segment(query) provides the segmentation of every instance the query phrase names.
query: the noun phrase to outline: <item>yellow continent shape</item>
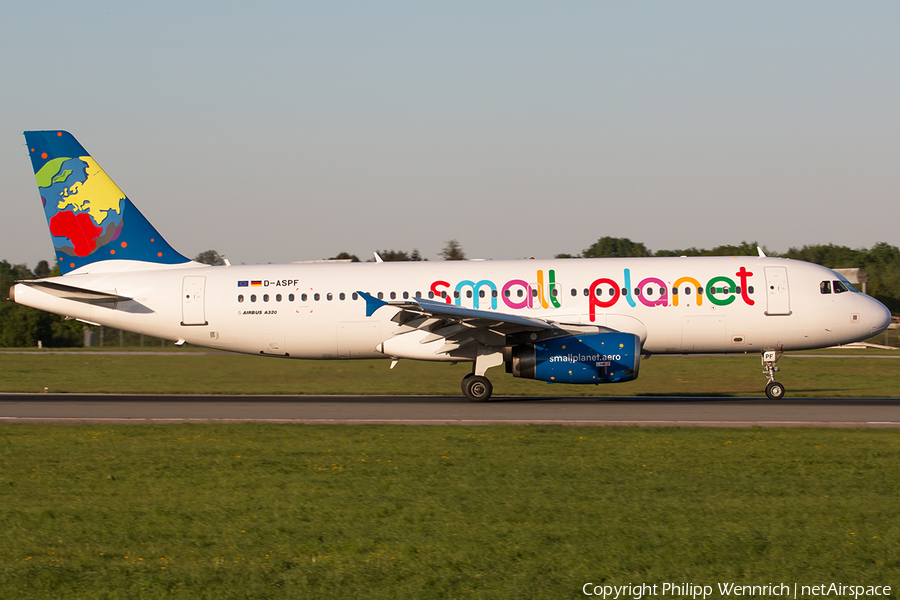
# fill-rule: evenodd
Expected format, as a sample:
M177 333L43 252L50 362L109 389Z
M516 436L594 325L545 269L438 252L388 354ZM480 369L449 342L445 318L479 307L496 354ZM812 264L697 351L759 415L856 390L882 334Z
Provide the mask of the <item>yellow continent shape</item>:
M71 205L78 211L87 211L98 225L105 220L109 211L121 212L121 201L125 198L124 194L111 179L90 156L78 157L87 165L85 181L75 183L60 194L61 199L58 205L59 210Z

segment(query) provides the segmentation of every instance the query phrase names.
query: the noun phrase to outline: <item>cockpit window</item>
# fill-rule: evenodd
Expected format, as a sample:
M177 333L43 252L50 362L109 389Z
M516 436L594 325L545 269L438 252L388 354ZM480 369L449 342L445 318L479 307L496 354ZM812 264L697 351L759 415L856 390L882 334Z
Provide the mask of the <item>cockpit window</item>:
M856 293L860 293L859 290L844 277L838 274L839 281L834 281L834 287L835 293L840 293L844 291L847 291ZM838 287L839 283L843 289L839 290Z
M820 284L820 293L823 294L830 294L832 293L831 286L831 282L826 280L827 281L822 281Z

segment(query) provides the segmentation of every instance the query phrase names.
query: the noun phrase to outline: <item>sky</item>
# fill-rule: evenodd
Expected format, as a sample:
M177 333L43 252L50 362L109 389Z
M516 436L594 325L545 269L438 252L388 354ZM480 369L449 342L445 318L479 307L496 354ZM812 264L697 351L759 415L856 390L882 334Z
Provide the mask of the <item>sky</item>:
M434 261L448 239L457 239L469 258L544 258L582 251L602 236L627 237L655 250L757 242L776 252L818 242L868 248L880 241L900 246L900 3L894 1L848 2L191 2L0 1L0 259L30 265L54 257L22 131L61 128L73 134L174 248L189 257L213 248L236 264L314 260L349 252L366 259L377 249L413 250Z

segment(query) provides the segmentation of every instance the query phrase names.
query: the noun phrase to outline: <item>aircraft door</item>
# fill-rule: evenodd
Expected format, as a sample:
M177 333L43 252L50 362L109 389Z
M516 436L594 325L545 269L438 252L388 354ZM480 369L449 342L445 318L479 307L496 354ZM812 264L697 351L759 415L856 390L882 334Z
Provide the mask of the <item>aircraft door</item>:
M765 314L770 316L785 315L791 315L787 270L786 267L765 267L767 302L767 308Z
M186 326L207 325L208 323L205 318L205 305L204 301L205 285L205 277L197 276L185 276L183 280L182 303L182 320L181 325Z

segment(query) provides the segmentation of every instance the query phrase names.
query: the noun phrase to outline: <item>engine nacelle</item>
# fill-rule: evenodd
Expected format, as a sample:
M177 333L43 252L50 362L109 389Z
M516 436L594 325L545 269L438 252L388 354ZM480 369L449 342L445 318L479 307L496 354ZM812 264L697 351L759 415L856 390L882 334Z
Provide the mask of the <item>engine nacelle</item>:
M512 346L507 363L507 371L512 373L514 377L527 378L556 383L593 384L631 381L638 377L641 348L640 337L628 333L612 332L554 338L532 344Z

